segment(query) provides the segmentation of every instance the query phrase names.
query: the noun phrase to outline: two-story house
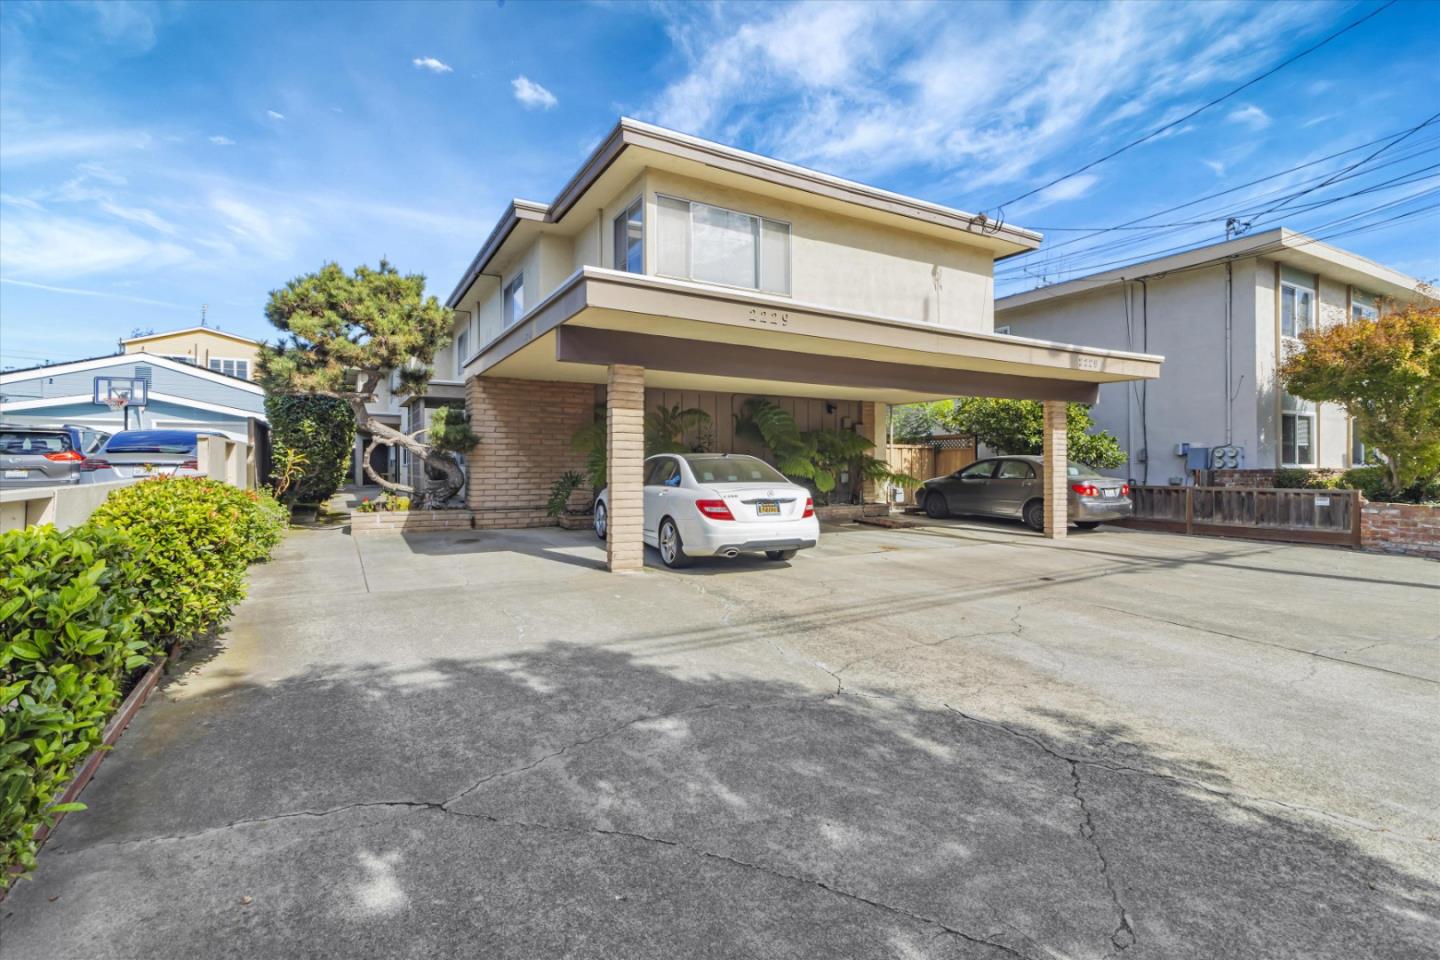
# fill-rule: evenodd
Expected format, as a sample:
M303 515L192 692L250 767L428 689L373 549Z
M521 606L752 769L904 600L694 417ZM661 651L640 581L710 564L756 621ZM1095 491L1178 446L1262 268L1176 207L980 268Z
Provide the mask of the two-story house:
M1094 401L1100 384L1155 378L1162 358L1128 349L1108 349L998 335L992 331L994 262L1039 245L1034 232L624 118L550 203L513 201L447 299L459 318L451 362L465 387L470 423L482 440L469 458L468 504L482 527L546 523L544 505L550 484L565 470L584 468L570 437L602 410L608 437L610 504L608 556L611 569L636 569L642 562L643 420L646 409L677 403L710 411L715 450L737 452L731 417L750 395L769 396L787 405L801 425L856 429L883 447L890 404L971 394L1046 400L1046 471L1038 492L1045 499L1047 535L1063 537L1065 525L1064 401Z
M251 381L256 377L260 341L202 325L167 332L143 334L119 340L123 353L146 353Z
M1305 402L1284 392L1277 371L1288 351L1299 349L1301 332L1374 314L1386 302L1436 298L1436 292L1416 279L1286 228L1276 229L1110 270L1000 299L996 306L997 329L1027 337L1062 338L1112 349L1138 349L1170 358L1160 381L1141 385L1103 385L1092 413L1098 426L1120 438L1132 458L1122 475L1147 483L1186 483L1191 470L1217 465L1255 471L1260 479L1281 467L1343 468L1364 463L1363 444L1340 406Z

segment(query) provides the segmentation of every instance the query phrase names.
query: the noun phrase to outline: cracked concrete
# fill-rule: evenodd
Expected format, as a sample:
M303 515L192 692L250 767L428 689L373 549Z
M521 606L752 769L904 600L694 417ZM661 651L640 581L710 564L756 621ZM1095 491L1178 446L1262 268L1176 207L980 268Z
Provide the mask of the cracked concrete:
M0 958L607 957L1311 958L1428 957L1440 924L1435 615L1440 565L1331 550L1104 532L1049 546L1015 527L957 522L899 530L828 529L820 547L785 566L747 560L619 579L602 574L593 540L561 531L352 539L340 530L296 532L253 578L252 592L220 646L196 652L142 713L42 856L41 870L0 906Z

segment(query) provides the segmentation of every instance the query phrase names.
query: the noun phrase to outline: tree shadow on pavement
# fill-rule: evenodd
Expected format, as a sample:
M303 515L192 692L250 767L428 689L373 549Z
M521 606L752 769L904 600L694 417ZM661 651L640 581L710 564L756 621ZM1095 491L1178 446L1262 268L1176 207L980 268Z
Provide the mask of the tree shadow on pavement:
M1413 861L1434 863L1435 839L1390 837L1415 857L1381 855L1364 828L1231 794L1212 766L1160 758L1123 725L1098 729L1073 716L1052 713L1045 729L999 724L951 705L840 691L823 696L794 684L658 666L624 652L555 642L501 657L316 668L267 685L247 683L146 708L85 796L91 810L69 818L45 852L37 879L18 888L3 907L7 956L311 956L656 957L900 957L1395 958L1431 956L1440 922L1440 885Z

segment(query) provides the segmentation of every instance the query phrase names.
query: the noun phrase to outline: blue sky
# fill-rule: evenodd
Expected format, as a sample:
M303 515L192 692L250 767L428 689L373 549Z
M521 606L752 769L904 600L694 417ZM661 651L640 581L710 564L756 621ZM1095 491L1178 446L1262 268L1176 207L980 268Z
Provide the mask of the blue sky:
M347 266L387 257L403 270L423 272L443 298L512 196L549 200L622 113L963 209L995 211L998 206L1231 89L1376 7L1379 3L841 4L442 3L438 4L7 3L0 14L0 367L108 353L133 328L171 329L196 322L205 303L211 323L256 338L269 334L262 310L268 291L332 258ZM1009 221L1047 230L1047 252L1001 265L1001 293L1081 274L1111 261L1224 236L1218 216L1263 206L1387 145L1384 139L1440 111L1433 52L1440 47L1436 5L1404 0L1342 38L1156 140L1003 210ZM1292 203L1295 208L1375 187L1364 195L1290 212L1282 221L1426 280L1440 278L1439 181L1440 121L1395 144L1350 176ZM1065 228L1113 225L1348 149L1344 155L1155 219L1153 223L1208 221L1155 234L1123 230L1059 247L1081 235Z

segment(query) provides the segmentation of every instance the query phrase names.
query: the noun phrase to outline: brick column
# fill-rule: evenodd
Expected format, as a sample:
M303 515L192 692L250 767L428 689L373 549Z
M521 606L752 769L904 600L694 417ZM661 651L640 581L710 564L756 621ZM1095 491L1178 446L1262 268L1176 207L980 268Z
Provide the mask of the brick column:
M864 401L859 403L860 420L856 430L874 443L871 455L882 460L887 460L888 436L888 405L876 402ZM862 497L865 502L888 502L890 492L884 485L866 479L863 484Z
M607 458L608 506L607 563L612 572L637 571L643 569L644 547L642 536L643 512L644 409L644 367L615 364L609 367L607 395Z
M1048 538L1065 538L1068 524L1068 498L1066 401L1043 401L1043 468L1044 536Z

